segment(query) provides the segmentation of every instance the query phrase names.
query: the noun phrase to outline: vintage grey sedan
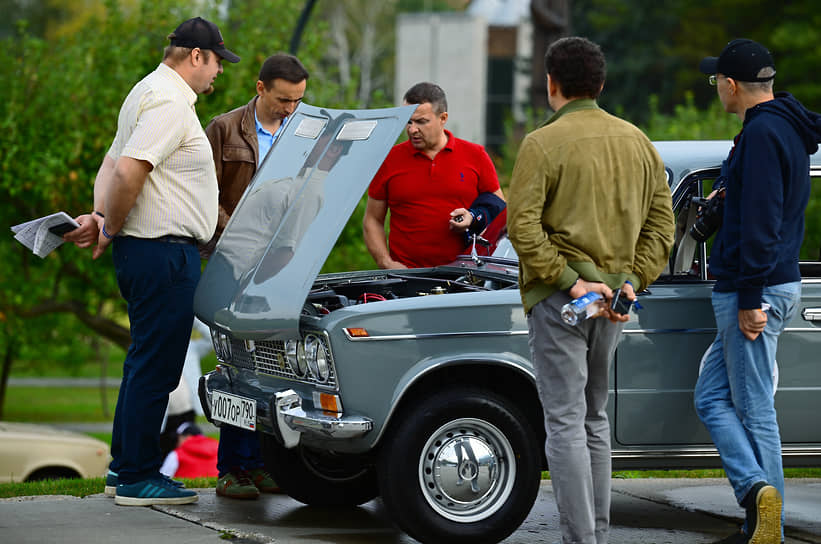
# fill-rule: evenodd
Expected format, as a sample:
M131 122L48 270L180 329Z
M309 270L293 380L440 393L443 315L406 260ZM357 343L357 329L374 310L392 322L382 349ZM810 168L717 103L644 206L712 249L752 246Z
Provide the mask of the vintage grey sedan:
M542 418L527 341L527 328L517 286L517 259L502 233L486 233L492 254L482 245L450 265L424 269L317 274L369 182L409 117L412 106L382 110L336 111L301 105L252 181L205 270L195 298L196 315L210 326L219 366L200 380L200 397L208 418L217 425L232 425L259 432L269 470L285 492L308 505L353 506L380 496L396 525L421 542L498 542L518 527L534 504L545 463ZM661 142L656 144L665 162L677 218L677 241L664 274L638 296L643 308L632 314L612 365L610 409L614 466L638 468L717 467L720 460L693 408L693 391L702 355L716 333L709 297L713 286L707 264L709 244L698 244L686 233L696 216L692 197L706 195L730 146L730 142ZM821 410L821 258L821 218L821 155L811 162L814 186L802 263L803 297L801 310L783 335L777 357L780 372L776 401L782 432L785 466L821 465L821 426L811 423Z

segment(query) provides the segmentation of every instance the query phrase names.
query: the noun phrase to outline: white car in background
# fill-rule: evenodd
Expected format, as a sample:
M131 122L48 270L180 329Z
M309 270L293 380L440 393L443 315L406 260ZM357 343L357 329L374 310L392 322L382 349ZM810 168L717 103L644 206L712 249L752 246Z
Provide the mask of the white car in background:
M6 422L0 421L0 483L19 482L65 478L90 478L104 476L110 461L109 446L104 442L84 434L37 424Z

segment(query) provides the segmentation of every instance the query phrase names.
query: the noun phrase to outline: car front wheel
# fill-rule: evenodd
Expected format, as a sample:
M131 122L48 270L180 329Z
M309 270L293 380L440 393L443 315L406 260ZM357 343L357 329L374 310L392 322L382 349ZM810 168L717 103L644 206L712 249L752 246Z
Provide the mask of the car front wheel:
M261 446L267 469L279 487L293 498L308 505L327 507L352 507L370 501L378 495L378 491L374 467L364 463L360 458L312 450L300 446L290 449L286 448L270 435L261 432Z
M377 470L382 498L387 510L399 527L421 542L474 543L498 542L511 534L525 519L536 499L540 481L540 446L528 421L512 402L487 390L468 388L458 388L438 393L421 401L384 439Z

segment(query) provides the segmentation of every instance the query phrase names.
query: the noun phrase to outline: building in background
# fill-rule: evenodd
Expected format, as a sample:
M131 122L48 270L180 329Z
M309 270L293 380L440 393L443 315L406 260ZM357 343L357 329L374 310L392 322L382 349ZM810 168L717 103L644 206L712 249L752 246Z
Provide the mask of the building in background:
M568 32L569 22L568 0L473 0L463 12L412 13L400 14L397 23L395 96L398 102L408 88L419 81L433 81L443 88L449 98L449 113L448 128L459 137L485 145L490 151L498 151L505 141L505 121L512 115L515 121L524 122L527 107L546 108L543 56L548 44Z

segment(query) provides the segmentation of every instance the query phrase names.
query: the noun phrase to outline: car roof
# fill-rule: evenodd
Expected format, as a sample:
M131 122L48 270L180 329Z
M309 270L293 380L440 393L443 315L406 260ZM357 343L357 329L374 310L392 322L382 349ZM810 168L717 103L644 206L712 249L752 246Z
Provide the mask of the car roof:
M658 151L671 177L668 182L672 188L691 172L706 169L719 168L722 162L727 156L732 146L732 140L694 140L690 141L653 141L654 145ZM810 156L811 170L821 170L821 150Z

